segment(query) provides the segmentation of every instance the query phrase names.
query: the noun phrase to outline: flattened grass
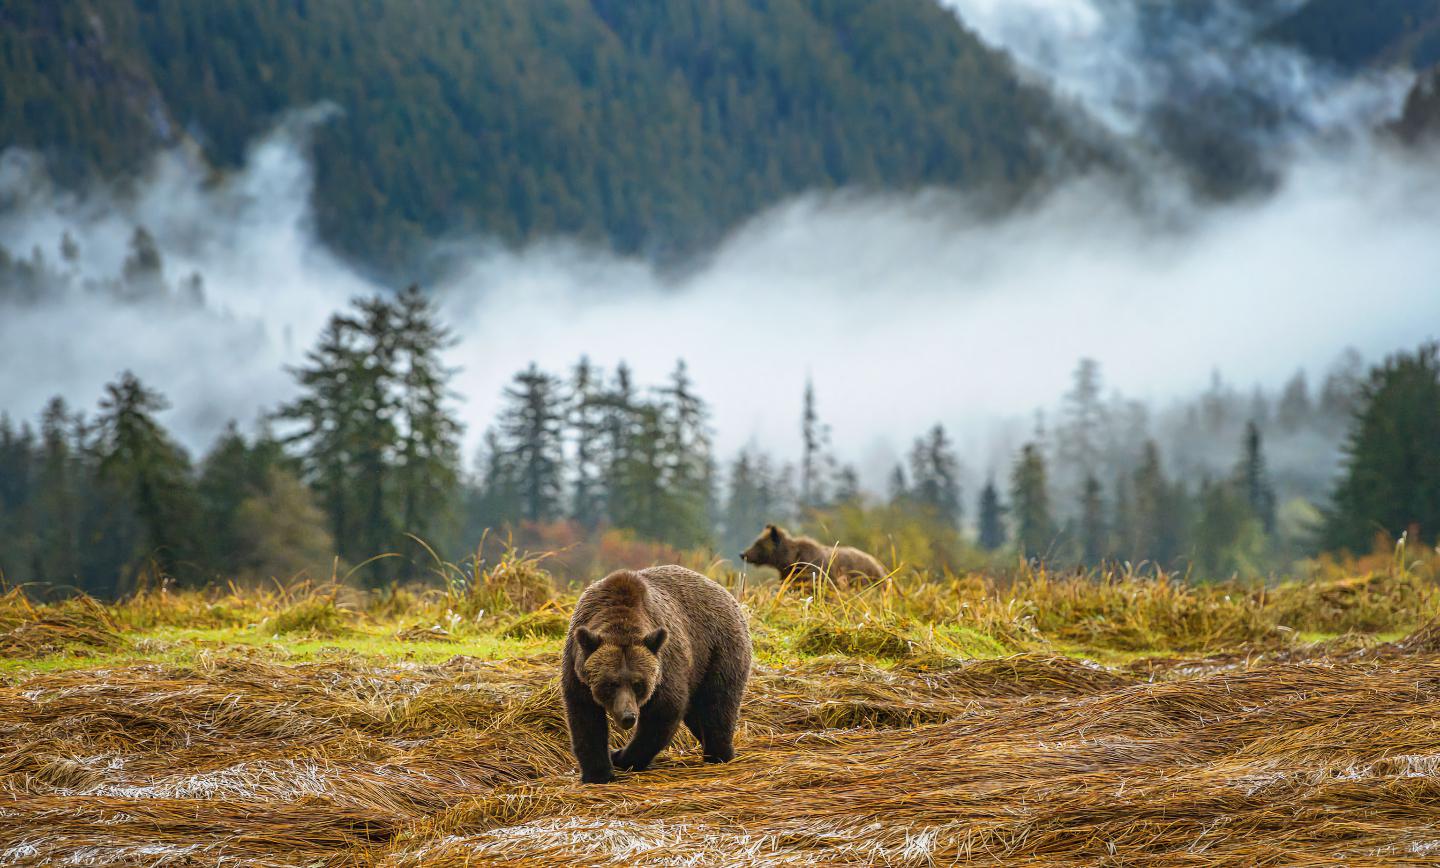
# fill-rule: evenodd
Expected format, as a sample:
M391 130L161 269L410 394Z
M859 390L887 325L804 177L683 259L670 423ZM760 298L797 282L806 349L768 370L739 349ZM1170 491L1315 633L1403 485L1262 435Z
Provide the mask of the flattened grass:
M601 788L577 785L558 685L559 646L572 596L530 558L511 558L438 589L395 589L369 596L341 588L156 592L110 607L83 600L40 606L15 594L0 596L0 636L7 637L0 705L0 864L414 865L885 864L1065 865L1396 864L1440 856L1434 825L1440 789L1440 610L1430 576L1403 563L1274 589L1245 583L1194 587L1160 575L1068 576L1025 570L1003 582L978 576L892 581L856 594L821 588L805 596L725 578L751 614L758 661L742 711L736 761L707 766L685 731L652 769Z

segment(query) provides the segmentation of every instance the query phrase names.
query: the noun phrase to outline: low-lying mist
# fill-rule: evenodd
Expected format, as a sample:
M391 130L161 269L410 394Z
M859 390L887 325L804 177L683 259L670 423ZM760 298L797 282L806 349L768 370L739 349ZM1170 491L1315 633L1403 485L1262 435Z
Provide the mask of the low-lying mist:
M784 456L798 453L800 398L811 377L840 458L858 463L872 488L918 433L938 421L949 427L972 475L1003 470L1011 450L1032 430L1034 410L1055 405L1081 356L1099 360L1110 389L1159 405L1203 390L1217 369L1233 385L1277 387L1300 367L1320 374L1346 346L1371 359L1435 336L1440 316L1439 171L1368 136L1325 147L1295 139L1271 191L1220 205L1196 205L1184 181L1158 173L1147 181L1166 209L1136 207L1119 182L1103 177L1078 178L1000 219L983 219L962 195L937 191L905 196L809 195L756 217L693 269L678 275L562 239L517 250L465 238L444 241L445 259L459 264L433 287L459 340L451 355L469 449L492 420L509 377L532 361L551 371L567 371L583 353L608 370L626 359L641 383L659 383L681 357L710 406L722 457L752 440ZM89 409L109 380L128 367L173 401L167 422L191 449L204 449L229 418L249 422L294 393L284 366L300 362L327 317L358 295L400 288L378 285L319 244L312 225L307 133L330 109L293 114L253 148L244 171L217 179L183 151L159 155L147 175L124 186L71 194L52 188L38 159L12 150L0 160L0 243L18 258L42 257L43 292L0 299L0 408L31 418L54 393ZM163 260L163 275L143 294L119 286L134 231L147 228ZM988 40L1003 32L996 4L954 0ZM1058 68L1087 101L1121 105L1115 86ZM1051 21L1084 28L1096 6L1076 1ZM61 254L67 232L76 248Z

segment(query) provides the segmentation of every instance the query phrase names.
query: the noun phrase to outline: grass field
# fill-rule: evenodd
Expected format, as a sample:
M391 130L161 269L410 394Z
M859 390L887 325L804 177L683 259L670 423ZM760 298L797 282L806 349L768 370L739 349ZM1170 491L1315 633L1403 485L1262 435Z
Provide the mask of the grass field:
M339 587L289 591L148 592L113 607L82 599L40 606L14 590L0 599L0 864L388 866L632 864L1353 865L1440 862L1440 603L1433 557L1417 561L1403 552L1366 562L1316 567L1304 582L1190 587L1178 581L1121 575L1058 576L1026 570L1008 578L911 576L857 595L800 592L717 573L748 608L758 656L734 763L708 766L683 738L649 770L597 788L577 784L556 685L559 643L572 599L536 561L513 557L487 570L449 570L446 588L365 595Z

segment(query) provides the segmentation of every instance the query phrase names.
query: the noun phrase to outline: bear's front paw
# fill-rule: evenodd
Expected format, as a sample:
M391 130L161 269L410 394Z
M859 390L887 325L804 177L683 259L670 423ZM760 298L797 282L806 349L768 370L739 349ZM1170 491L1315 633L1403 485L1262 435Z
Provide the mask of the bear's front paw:
M619 749L611 751L611 762L615 769L625 771L632 771L634 767L625 760L623 749Z
M615 778L613 772L608 770L603 772L582 772L581 781L584 784L607 784L613 782Z

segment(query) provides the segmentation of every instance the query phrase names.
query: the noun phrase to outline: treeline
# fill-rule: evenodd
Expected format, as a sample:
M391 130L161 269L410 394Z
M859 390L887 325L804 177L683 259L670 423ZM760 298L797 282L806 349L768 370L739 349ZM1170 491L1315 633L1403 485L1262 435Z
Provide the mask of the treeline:
M414 287L396 296L361 299L332 318L303 363L292 369L300 393L247 435L232 424L200 461L194 463L158 421L166 400L127 372L109 386L93 417L53 399L34 426L0 416L0 565L8 582L35 582L111 596L144 581L171 580L189 584L348 575L376 585L425 577L437 556L459 561L485 538L635 540L732 558L766 522L781 521L869 548L888 560L928 569L980 567L1028 556L1070 566L1119 561L1190 571L1197 579L1266 571L1323 548L1362 551L1408 531L1432 542L1440 520L1440 365L1433 344L1364 371L1354 355L1343 358L1314 395L1300 375L1274 397L1260 391L1245 397L1218 381L1196 401L1171 407L1153 424L1142 404L1103 394L1098 365L1084 360L1054 426L1044 426L981 485L972 486L949 432L939 423L915 439L881 494L862 490L858 470L838 459L812 387L800 397L798 456L784 461L751 445L723 464L714 452L708 411L681 361L661 385L643 386L623 363L606 372L583 358L561 375L530 367L516 374L470 471L461 462L461 431L443 358L453 339L426 296ZM1292 450L1334 423L1347 430L1341 480L1312 500L1274 471L1267 444L1290 437Z
M129 304L157 304L199 308L205 304L205 280L199 272L192 271L174 281L166 272L164 259L155 238L145 226L137 226L130 236L127 253L117 273L103 276L87 275L82 262L83 249L70 232L63 232L54 252L36 246L26 254L14 252L0 244L0 306L33 306L83 300L88 297L113 300Z
M0 7L0 142L40 151L62 183L133 174L157 148L188 142L221 170L239 166L251 142L286 112L328 101L341 112L316 132L316 211L324 240L373 267L399 267L411 243L455 231L475 231L513 242L565 234L606 241L622 252L657 255L700 249L749 215L799 192L843 187L905 189L935 185L1020 191L1066 160L1086 162L1090 154L1043 91L1021 82L1004 56L986 47L948 10L929 0L872 3L861 0L689 0L659 4L546 0L521 3L458 3L453 0L388 0L360 5L344 0L115 0L103 3L9 0Z

